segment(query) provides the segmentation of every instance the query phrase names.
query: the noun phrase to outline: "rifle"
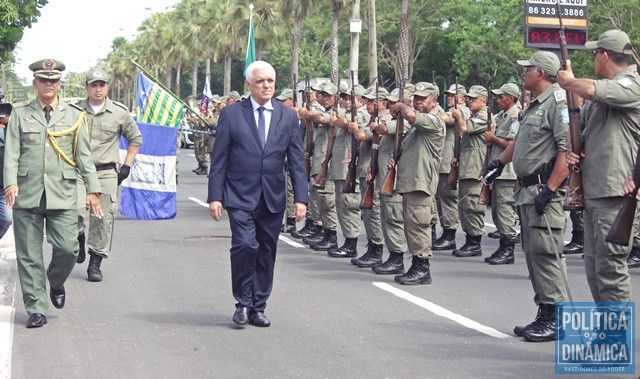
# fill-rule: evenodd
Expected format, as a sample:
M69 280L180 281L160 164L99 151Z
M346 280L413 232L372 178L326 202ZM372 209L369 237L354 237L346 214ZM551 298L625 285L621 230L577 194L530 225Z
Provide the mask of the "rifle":
M355 193L357 168L357 163L359 156L359 150L360 142L353 133L351 140L351 158L348 166L348 170L342 192L345 193ZM354 84L355 86L354 77L354 71L351 71L351 81L352 85L350 97L351 101L351 122L357 122L357 112L355 95Z
M333 148L337 130L337 127L333 126L330 126L330 132L326 152L321 164L320 170L315 179L315 183L311 186L316 189L321 189L322 191L325 187L326 179L328 172L328 167L330 160L331 162ZM338 78L336 92L334 100L334 111L337 117L338 110L339 88L339 80Z
M367 181L367 188L359 206L360 209L372 209L375 183L379 170L378 160L379 146L381 140L381 136L374 132L372 146L371 158L369 166L369 171L371 180ZM371 117L372 121L378 118L379 109L378 108L378 97L379 83L376 79L376 100L374 104L374 111Z
M404 129L404 119L400 111L399 113L398 111L397 120L393 160L394 160L394 165L388 170L387 175L379 193L384 196L392 196L395 185L396 167L401 154L401 146ZM401 102L404 97L404 80L401 80L399 88L399 98Z
M604 241L619 245L628 246L633 227L633 223L637 206L637 198L636 198L640 184L640 164L638 164L640 157L640 150L639 148L634 171L633 179L635 186L634 192L624 195L621 207L612 225L610 230Z
M452 162L450 171L445 188L448 190L457 190L458 174L458 168L460 156L460 151L461 137L457 130L457 124L455 129L454 150L454 157L456 161L455 165ZM458 78L456 75L455 80L455 97L454 108L458 110Z
M478 203L480 205L488 205L490 201L491 192L490 191L490 185L483 181L481 192ZM488 115L487 124L487 131L493 131L492 119L493 111L493 100L492 96L491 87L488 87L488 104L487 111ZM492 151L493 147L493 143L487 143L487 147L485 159L483 163L482 168L480 174L482 177L482 174L491 160Z
M314 143L313 139L314 127L312 120L305 121L306 127L305 138L306 136L305 156L305 160L307 176L307 179L310 180L311 166L311 161L314 151ZM305 83L304 100L306 109L309 113L311 111L310 88L310 82L309 73L306 73Z
M582 180L582 174L579 165L570 165L567 190L563 206L563 210L580 210L584 209L584 202ZM568 143L573 153L580 156L582 151L580 120L578 104L576 96L573 92L566 91L569 116L570 121L569 130L570 137ZM563 69L566 69L566 62L569 58L568 50L566 40L561 14L560 1L556 2L558 14L560 29L559 33L560 37L560 45Z

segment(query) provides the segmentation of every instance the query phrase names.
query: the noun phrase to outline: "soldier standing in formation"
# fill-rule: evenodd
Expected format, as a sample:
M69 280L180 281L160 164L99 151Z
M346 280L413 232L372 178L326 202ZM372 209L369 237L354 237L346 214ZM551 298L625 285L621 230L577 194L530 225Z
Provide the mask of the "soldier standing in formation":
M60 101L57 93L61 87L61 73L65 68L64 64L51 58L32 63L28 68L34 72L33 85L37 93L37 98L29 103L15 104L7 127L4 172L4 189L8 208L13 208L16 251L19 278L26 310L29 315L26 328L37 328L47 323L48 302L46 292L46 278L50 286L49 297L55 308L64 308L66 296L64 285L76 262L78 251L78 227L76 169L79 170L87 189L86 201L94 215L99 218L103 215L99 197L100 186L91 157L91 148L85 112L80 108ZM52 260L45 273L42 238L45 219L47 240L52 244Z
M285 179L287 182L286 186L287 192L287 199L285 215L286 219L280 232L290 233L296 230L296 225L293 202L293 188L289 174L287 161L285 159ZM293 92L289 87L280 92L282 93L274 98L279 101L279 102L293 109Z
M489 257L484 260L491 265L514 264L514 248L517 241L517 231L516 227L518 219L515 200L513 194L517 176L513 170L513 166L510 162L504 168L501 175L493 183L491 193L491 207L492 217L500 236L500 247ZM492 90L493 94L498 96L497 101L501 110L495 117L494 131L485 131L485 140L493 145L491 159L496 159L514 138L517 133L519 125L518 117L520 110L517 105L520 94L520 90L518 86L512 83L506 83L500 89Z
M605 242L606 237L617 214L622 201L620 185L634 168L634 160L637 155L640 108L640 80L636 65L631 64L633 51L628 35L620 30L609 30L602 34L598 41L588 41L584 47L594 50L595 74L604 78L599 80L574 78L570 62L558 74L559 85L585 99L584 114L585 127L583 132L584 156L582 160L573 152L567 153L567 163L571 165L580 164L583 174L584 204L584 254L587 279L594 301L599 302L632 302L631 283L626 261L631 248Z
M565 161L567 147L566 140L569 118L565 93L555 81L560 65L559 59L554 53L539 51L528 60L519 60L518 63L524 67L524 87L531 91L533 98L524 113L518 134L501 155L487 165L485 174L497 168L494 174L487 177L490 181L499 176L507 163L512 162L520 186L516 193L516 201L520 210L523 249L534 293L534 301L539 308L534 321L526 326L515 326L514 333L518 336L523 336L525 340L534 342L553 341L555 337L555 303L568 301L567 290L564 284L562 271L566 271L564 261L559 262L554 253L562 251L566 216L562 208L568 173Z
M100 184L100 201L105 217L97 218L92 212L88 218L85 202L79 200L78 207L79 254L76 263L82 263L85 259L85 224L89 221L87 244L90 259L87 271L89 282L100 282L103 278L100 266L103 259L108 257L111 246L114 219L118 209L118 187L124 179L128 177L136 155L142 142L142 137L138 128L127 108L123 105L108 98L109 80L107 73L103 70L98 68L91 68L86 75L86 90L89 97L78 104L86 113L88 122L91 147L91 158L95 166ZM119 144L121 135L128 141L128 147L124 162L118 171L118 164L120 160ZM86 198L86 189L82 176L78 174L78 200Z
M459 216L465 236L465 244L459 249L452 252L454 256L461 257L482 256L481 239L485 231L484 217L487 205L478 204L482 187L480 175L486 154L486 144L484 140L484 134L487 128L487 119L492 116L487 113L486 103L488 95L486 88L478 85L473 85L467 94L469 109L471 113L470 118L464 119L461 109L453 109L452 116L456 121L457 133L461 134L460 149L460 162L453 158L451 162L459 166L458 203Z

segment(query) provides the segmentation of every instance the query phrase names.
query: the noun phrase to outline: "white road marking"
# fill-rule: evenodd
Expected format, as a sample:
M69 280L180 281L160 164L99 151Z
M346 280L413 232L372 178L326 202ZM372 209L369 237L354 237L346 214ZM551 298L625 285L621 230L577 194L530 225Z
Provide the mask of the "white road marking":
M204 202L199 199L193 197L189 197L187 198L194 202L204 207L208 208L209 206L210 205Z
M292 246L298 248L305 248L305 246L284 236L280 235L278 239ZM194 197L188 197L188 199L204 207L209 207L209 205L201 200Z
M489 336L501 339L507 339L512 337L497 330L479 323L461 315L452 312L440 306L423 299L415 296L405 291L401 290L386 283L378 282L373 282L373 285L394 295L417 305L439 316L447 318L460 324L468 328L473 329Z
M188 153L187 155L194 157L195 157L195 154L193 153Z
M15 309L13 306L0 306L0 341L4 341L4 343L0 344L0 379L7 379L11 377L11 357L13 337L13 324Z

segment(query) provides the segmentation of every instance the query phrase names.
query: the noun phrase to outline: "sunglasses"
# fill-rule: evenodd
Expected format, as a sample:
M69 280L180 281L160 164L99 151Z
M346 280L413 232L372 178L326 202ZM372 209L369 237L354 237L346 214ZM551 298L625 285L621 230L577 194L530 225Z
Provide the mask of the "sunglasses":
M596 56L600 53L604 53L604 50L602 49L596 49L591 52L593 57L593 58L598 57Z

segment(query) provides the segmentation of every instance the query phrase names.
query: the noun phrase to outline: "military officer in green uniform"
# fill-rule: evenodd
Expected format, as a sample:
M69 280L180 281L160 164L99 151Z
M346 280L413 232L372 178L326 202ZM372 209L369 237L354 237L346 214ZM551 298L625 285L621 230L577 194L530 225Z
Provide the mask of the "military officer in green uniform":
M584 47L594 50L595 74L602 78L598 80L574 78L570 63L558 73L558 81L561 86L586 100L583 110L585 124L582 136L584 147L584 158L579 162L580 157L571 152L567 154L569 164L580 164L582 171L585 209L583 213L584 229L584 254L587 279L594 302L632 302L631 281L626 261L632 246L619 246L604 241L620 208L623 181L633 170L638 147L640 129L638 121L640 114L640 80L636 65L631 63L633 52L629 37L624 31L610 30L603 33L597 41L588 41Z
M367 250L363 256L381 253L383 249L383 235L381 223L381 218L380 199L378 195L379 189L375 179L373 182L374 188L371 209L361 208L361 212L367 240ZM361 203L368 189L367 177L371 164L373 150L379 148L378 144L374 144L374 132L370 124L363 127L350 129L350 133L353 133L360 142L360 152L359 163L357 169L357 176L359 180ZM381 87L376 95L375 86L367 89L363 96L370 123L380 115L375 115L375 105L381 98L380 93L384 94L389 92ZM352 259L351 263L355 265L362 257L356 259Z
M513 165L510 163L505 166L500 177L495 180L491 187L491 211L493 220L500 234L500 246L490 257L485 258L485 262L493 265L514 264L514 248L517 241L517 231L516 226L518 219L514 194L515 183L517 178L513 169ZM520 94L520 88L515 83L506 83L498 89L491 90L497 97L497 102L501 110L495 117L494 131L486 131L485 136L485 141L493 145L491 155L492 160L497 158L514 138L517 133L519 125L518 117L520 109L517 105Z
M400 274L404 273L403 255L408 249L406 240L402 210L402 197L395 188L391 196L380 196L380 201L382 228L385 244L389 252L389 258L383 263L375 266L372 261L360 263L359 266L370 267L377 274ZM406 105L410 104L410 93L405 89L402 100L399 99L399 89L395 88L390 94L381 93L379 103L379 121L371 124L376 134L381 136L378 155L378 162L379 172L377 178L377 186L381 189L388 173L387 161L393 156L395 149L395 135L397 128L397 117L393 117L388 108L401 100ZM404 120L403 127L403 137L410 128L410 124Z
M533 98L524 112L516 137L498 158L490 162L485 169L485 174L498 169L492 174L485 177L489 182L500 175L504 165L512 161L520 186L515 195L520 214L522 244L534 294L534 301L539 308L535 320L526 326L515 326L514 333L518 336L524 336L525 340L534 342L553 341L555 337L555 302L567 302L568 298L561 271L566 270L564 260L559 263L554 251L562 253L566 216L561 206L565 193L568 170L565 162L566 150L566 136L569 119L565 91L554 80L561 65L555 53L538 51L528 60L518 60L519 65L524 66L524 87L531 91ZM548 227L553 231L549 236Z
M456 249L455 234L459 224L458 201L458 189L447 189L446 187L451 167L451 160L454 155L454 147L456 132L456 122L452 115L453 110L457 108L459 109L464 120L470 119L470 112L466 105L466 88L462 85L457 85L453 84L447 91L447 108L446 117L443 118L446 124L446 130L445 141L443 146L442 157L439 169L439 176L438 187L436 197L437 211L443 231L441 237L433 241L433 250L451 250Z
M360 85L353 86L356 114L356 120L352 120L351 110L352 100L350 95L351 91L344 82L340 89L340 97L344 107L339 108L338 117L332 116L330 124L337 129L333 149L332 158L329 164L327 179L334 181L335 198L337 215L345 241L342 246L328 251L328 255L335 258L352 257L357 256L357 243L361 230L360 192L344 193L343 190L349 167L353 138L353 134L349 132L348 124L353 122L352 129L364 127L369 124L370 116L363 107L362 97L365 93L365 89Z
M4 188L8 207L13 208L17 263L24 304L29 317L26 326L30 328L40 327L47 323L48 300L46 293L46 278L50 285L49 297L56 309L64 307L66 295L64 285L76 262L78 247L76 169L80 172L87 186L86 202L97 217L102 217L102 210L99 199L100 186L91 157L91 149L85 113L79 107L62 102L57 94L61 86L61 72L65 67L63 63L52 59L44 59L28 66L34 73L33 85L38 97L30 103L21 103L14 106L6 132L4 176ZM47 239L52 245L52 258L49 267L45 270L42 249L42 239L45 218Z
M438 87L431 83L421 82L416 84L413 102L415 110L400 102L391 107L391 114L401 114L411 127L404 137L402 142L400 158L397 165L397 178L395 184L395 190L403 196L403 214L405 233L409 251L413 256L411 266L405 274L397 275L394 279L397 283L405 285L430 284L431 280L429 260L433 257L430 225L435 205L433 199L437 190L438 171L445 134L445 124L438 111L437 100L439 93ZM392 157L388 162L388 168L392 167L394 163Z
M88 230L87 247L90 259L87 271L89 282L102 282L101 261L108 257L113 233L113 224L118 208L118 185L129 176L130 170L142 142L142 138L138 128L127 108L122 104L108 99L109 85L109 79L107 74L104 70L97 68L91 68L86 74L86 90L89 97L81 101L78 105L86 112L91 143L92 159L95 166L100 184L100 201L105 217L98 218L91 214L87 218L85 203L78 203L78 223L80 250L77 262L83 263L85 249L84 245L86 225L89 224ZM121 135L128 141L128 148L119 172L117 167L121 160L119 149ZM86 195L86 188L80 174L77 181L78 187L78 198L83 199Z
M452 110L452 116L456 121L457 132L461 135L460 148L460 162L456 161L455 157L451 159L452 164L458 164L459 170L458 199L458 206L459 216L465 236L465 244L460 248L452 252L453 256L462 257L478 256L482 255L481 244L481 238L485 231L484 218L487 206L479 204L479 200L482 188L480 176L487 149L484 137L487 127L488 114L486 104L488 93L485 87L478 85L473 85L467 95L469 109L471 113L470 118L465 119L460 108Z

